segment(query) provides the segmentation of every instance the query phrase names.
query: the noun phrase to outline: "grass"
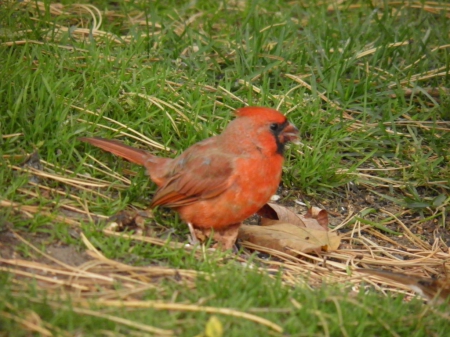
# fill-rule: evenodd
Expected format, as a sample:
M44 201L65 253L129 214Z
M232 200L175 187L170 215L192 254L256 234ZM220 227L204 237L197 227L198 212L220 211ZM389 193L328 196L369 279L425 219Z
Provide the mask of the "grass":
M450 322L444 307L426 306L399 285L363 280L351 274L353 267L385 268L425 276L448 273L450 151L449 90L450 8L446 2L343 1L263 2L256 1L132 2L118 0L83 3L12 1L0 3L0 127L1 136L0 205L0 335L138 335L221 336L205 332L208 326L223 325L223 336L361 336L372 335L445 336ZM272 252L278 258L266 259L251 254L247 244L238 256L184 248L186 228L172 212L158 211L135 233L116 233L109 229L105 219L125 209L145 209L155 188L141 169L76 140L82 135L115 138L172 158L194 143L220 132L233 117L231 111L244 105L260 105L278 108L299 128L303 145L287 149L281 203L304 211L295 201L322 206L332 214L332 226L343 234L343 246L337 252L289 257ZM24 164L31 152L39 155ZM381 297L372 287L389 295ZM216 315L220 323L209 320Z

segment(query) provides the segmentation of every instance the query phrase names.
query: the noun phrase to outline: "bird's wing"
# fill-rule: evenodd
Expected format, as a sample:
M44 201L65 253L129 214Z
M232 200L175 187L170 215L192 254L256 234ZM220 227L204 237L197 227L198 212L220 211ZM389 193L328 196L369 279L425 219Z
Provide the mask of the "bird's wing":
M208 147L206 144L198 143L185 152L172 163L171 168L168 174L166 183L159 188L153 199L152 206L164 206L174 208L188 205L197 201L212 198L222 193L233 184L234 162L231 157Z

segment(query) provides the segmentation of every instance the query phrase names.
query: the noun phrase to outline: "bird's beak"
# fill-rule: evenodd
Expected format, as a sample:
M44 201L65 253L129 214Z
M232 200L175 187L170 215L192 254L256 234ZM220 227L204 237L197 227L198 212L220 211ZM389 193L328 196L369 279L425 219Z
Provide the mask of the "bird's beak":
M299 139L299 131L293 124L289 123L283 130L280 135L281 137L282 143L292 142L293 143L298 144L300 140Z

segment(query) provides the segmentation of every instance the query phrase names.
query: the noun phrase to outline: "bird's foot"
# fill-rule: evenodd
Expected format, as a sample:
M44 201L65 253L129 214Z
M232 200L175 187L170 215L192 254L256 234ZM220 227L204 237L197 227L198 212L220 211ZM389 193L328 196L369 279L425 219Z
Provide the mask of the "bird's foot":
M227 250L234 250L234 246L236 241L241 223L228 226L223 229L216 230L209 228L196 228L192 230L194 230L196 239L198 238L201 242L206 242L209 238L214 242L211 248L216 248L224 251Z

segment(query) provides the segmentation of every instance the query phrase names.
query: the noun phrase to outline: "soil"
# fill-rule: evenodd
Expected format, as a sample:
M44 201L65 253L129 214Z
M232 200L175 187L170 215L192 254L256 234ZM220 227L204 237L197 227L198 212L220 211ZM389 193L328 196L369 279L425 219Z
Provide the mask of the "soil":
M50 235L40 233L36 234L24 232L20 232L21 237L39 249L46 245L45 253L51 257L61 262L71 266L78 266L92 259L83 251L80 251L79 247L58 242L48 243L51 240ZM56 263L37 253L30 249L28 254L21 253L18 248L24 243L18 238L17 238L13 231L9 230L10 226L9 225L0 232L0 258L5 259L16 259L14 258L29 259L39 262L44 262L51 265L56 265Z

